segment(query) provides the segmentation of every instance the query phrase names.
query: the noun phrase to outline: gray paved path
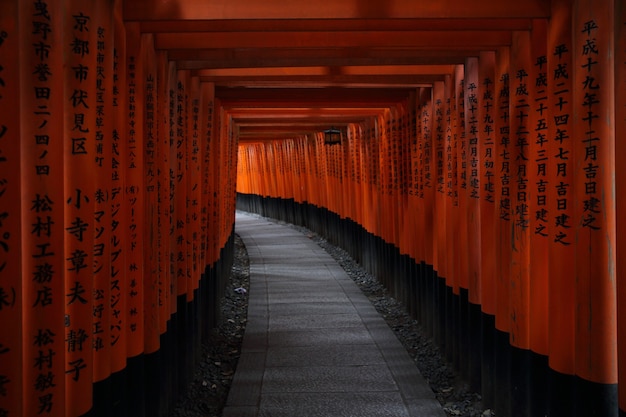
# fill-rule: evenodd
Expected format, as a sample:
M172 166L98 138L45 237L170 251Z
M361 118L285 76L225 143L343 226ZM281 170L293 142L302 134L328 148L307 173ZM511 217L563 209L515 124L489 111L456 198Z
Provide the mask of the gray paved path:
M445 417L443 410L403 347L383 319L356 285L326 252L305 235L291 227L274 223L260 217L237 212L235 229L246 245L250 260L250 283L248 320L240 358L224 412L223 417L265 417L350 416L361 417L430 416Z

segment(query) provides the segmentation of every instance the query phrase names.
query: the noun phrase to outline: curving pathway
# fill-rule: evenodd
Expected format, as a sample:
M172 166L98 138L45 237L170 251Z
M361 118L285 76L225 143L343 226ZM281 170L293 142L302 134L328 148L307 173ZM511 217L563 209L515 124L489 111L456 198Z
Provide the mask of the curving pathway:
M293 228L242 212L237 212L235 230L245 243L250 258L250 285L248 319L240 358L224 411L223 417L306 417L310 416L407 417L445 417L445 413L400 342L370 302L339 265L317 244Z

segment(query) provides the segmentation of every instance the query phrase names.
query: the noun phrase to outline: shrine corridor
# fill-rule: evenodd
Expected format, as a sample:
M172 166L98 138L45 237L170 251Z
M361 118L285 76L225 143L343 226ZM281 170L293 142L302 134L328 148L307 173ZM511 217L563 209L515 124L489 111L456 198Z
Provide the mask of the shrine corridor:
M343 248L408 308L474 392L500 417L626 417L626 181L626 2L622 0L111 0L0 0L0 417L166 417L189 382L220 311L218 307L232 263L236 208L304 226ZM389 395L386 412L413 413L421 387L415 378L407 385L377 338L378 331L329 265L323 265L329 289L325 325L343 319L363 322L359 334L371 357L350 357L362 366L351 381L377 398ZM265 415L277 412L272 403L294 406L289 378L300 378L298 370L282 381L275 380L275 349L289 349L290 340L270 332L282 325L275 309L290 308L272 297L276 278L263 275L269 308L253 307L251 323L268 323L266 367L259 395L241 402ZM335 330L314 328L299 337L310 349ZM352 406L371 412L380 404L361 397L350 399ZM270 263L282 279L292 259ZM338 376L345 369L331 361L324 371ZM305 370L311 378L322 369L313 365ZM294 312L292 325L308 321ZM310 384L311 401L322 391ZM327 386L334 397L344 388ZM250 370L246 377L258 378L260 371ZM299 297L316 296L318 287Z

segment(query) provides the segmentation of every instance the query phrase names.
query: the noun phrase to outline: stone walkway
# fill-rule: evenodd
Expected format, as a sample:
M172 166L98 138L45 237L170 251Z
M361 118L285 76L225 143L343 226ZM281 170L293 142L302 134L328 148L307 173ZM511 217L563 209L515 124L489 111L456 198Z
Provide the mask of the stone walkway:
M445 413L403 347L383 319L356 285L327 253L309 238L293 228L274 223L255 215L237 212L235 229L246 245L250 262L250 282L248 319L240 358L224 412L223 417L282 417L333 416L383 417L430 416L445 417Z

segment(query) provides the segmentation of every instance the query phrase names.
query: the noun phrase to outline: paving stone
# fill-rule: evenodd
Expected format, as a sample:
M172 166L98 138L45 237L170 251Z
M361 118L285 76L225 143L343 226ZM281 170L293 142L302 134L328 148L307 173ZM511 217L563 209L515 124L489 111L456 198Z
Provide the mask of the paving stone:
M248 320L240 359L223 415L227 417L280 417L337 416L444 417L445 413L403 347L369 301L338 264L312 240L292 228L238 212L236 220L236 233L242 238L250 255L250 283Z

